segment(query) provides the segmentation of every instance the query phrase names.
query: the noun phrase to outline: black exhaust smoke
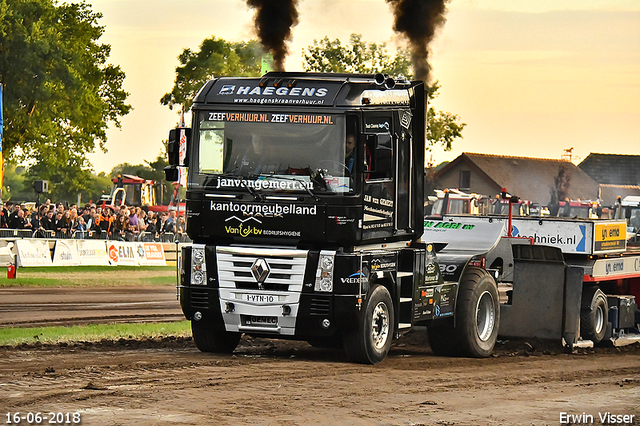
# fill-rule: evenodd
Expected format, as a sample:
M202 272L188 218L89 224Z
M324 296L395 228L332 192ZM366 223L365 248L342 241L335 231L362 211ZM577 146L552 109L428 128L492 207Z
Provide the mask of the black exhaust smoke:
M287 42L291 40L292 36L292 28L298 24L298 15L297 6L298 0L246 0L248 6L256 9L254 19L257 34L262 44L268 51L272 53L274 60L274 66L277 71L284 71L284 61L288 53Z
M445 13L447 12L446 3L450 0L386 0L392 7L395 19L394 27L394 31L401 33L407 38L410 44L415 79L429 82L431 67L428 62L429 48L429 44L434 37L437 29L446 22Z

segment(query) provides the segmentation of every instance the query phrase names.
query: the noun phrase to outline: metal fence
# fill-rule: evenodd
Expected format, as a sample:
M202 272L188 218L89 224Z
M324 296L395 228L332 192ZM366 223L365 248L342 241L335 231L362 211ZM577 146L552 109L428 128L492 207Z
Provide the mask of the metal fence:
M127 232L120 234L109 236L105 231L76 231L58 232L40 229L35 231L27 229L12 229L2 228L0 231L0 238L5 239L39 238L46 239L77 239L110 240L140 242L173 242L187 243L191 241L187 235L182 233L169 233L165 232L161 233L139 232L140 233Z

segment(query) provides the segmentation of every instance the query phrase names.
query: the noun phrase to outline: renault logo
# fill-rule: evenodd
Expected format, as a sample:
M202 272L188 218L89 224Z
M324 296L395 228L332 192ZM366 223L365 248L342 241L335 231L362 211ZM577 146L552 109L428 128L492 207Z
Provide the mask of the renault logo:
M264 283L270 272L270 268L268 264L264 258L258 258L253 264L251 268L251 272L255 280L260 284Z

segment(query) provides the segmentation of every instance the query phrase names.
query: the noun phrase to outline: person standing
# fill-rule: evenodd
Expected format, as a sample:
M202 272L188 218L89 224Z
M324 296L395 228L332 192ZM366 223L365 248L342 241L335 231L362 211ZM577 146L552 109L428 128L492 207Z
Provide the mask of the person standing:
M41 221L41 227L46 231L51 231L55 232L55 226L54 209L48 209L45 214Z
M134 207L130 207L129 209L128 226L128 230L131 235L136 236L138 235L139 231L139 222L137 213L137 209Z
M171 210L165 222L163 223L161 232L164 233L175 233L176 223L176 212L175 210Z
M25 211L18 206L15 216L12 214L9 224L9 228L14 229L31 229L31 223L25 217Z
M1 201L0 202L0 228L7 228L8 226L8 217L9 213Z

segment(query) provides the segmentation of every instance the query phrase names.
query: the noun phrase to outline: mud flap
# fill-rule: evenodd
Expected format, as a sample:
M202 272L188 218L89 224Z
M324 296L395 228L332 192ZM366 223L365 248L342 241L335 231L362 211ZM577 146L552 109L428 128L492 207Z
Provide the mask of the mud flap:
M501 304L501 318L499 336L515 338L534 338L560 340L563 336L565 285L565 266L563 262L554 262L520 259L515 262L512 301L511 305Z
M580 324L579 320L580 316L581 303L584 271L582 267L571 266L567 266L565 272L564 304L563 337L564 344L572 349L574 345L578 342Z

